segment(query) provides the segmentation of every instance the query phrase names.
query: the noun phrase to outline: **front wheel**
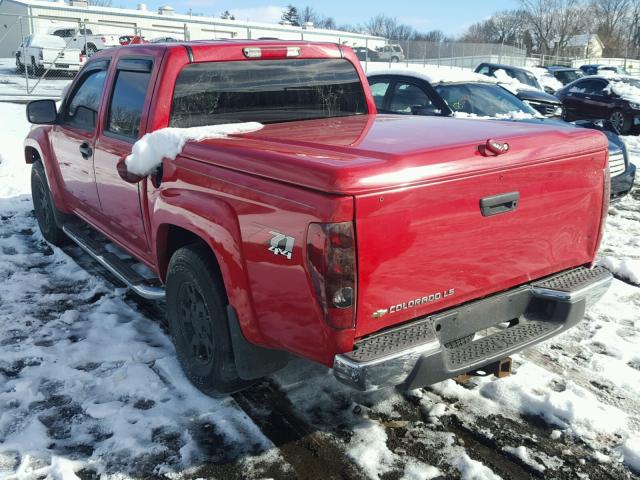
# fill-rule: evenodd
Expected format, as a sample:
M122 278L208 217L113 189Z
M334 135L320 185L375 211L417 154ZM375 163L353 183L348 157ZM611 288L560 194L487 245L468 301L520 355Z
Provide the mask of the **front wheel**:
M391 63L398 63L399 61L399 57L395 56L391 58Z
M172 256L169 265L166 286L167 311L169 328L176 350L178 359L187 376L194 385L206 394L214 396L230 393L245 388L252 384L239 378L235 366L226 310L227 303L225 290L211 252L205 245L195 244L178 249Z
M35 214L40 230L45 240L57 246L62 246L68 243L68 238L56 222L55 206L53 202L43 166L40 161L33 162L31 177L31 184L32 196Z
M610 121L618 133L624 135L628 134L630 131L632 126L632 122L631 118L624 114L624 112L616 108L611 114L609 118Z

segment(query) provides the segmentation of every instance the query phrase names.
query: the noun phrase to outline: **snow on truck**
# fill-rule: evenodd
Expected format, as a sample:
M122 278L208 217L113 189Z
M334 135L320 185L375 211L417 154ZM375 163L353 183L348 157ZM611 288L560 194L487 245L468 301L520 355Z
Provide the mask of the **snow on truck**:
M333 44L272 41L214 41L130 46L95 54L74 81L58 111L53 100L33 100L26 111L35 127L25 140L25 159L32 165L32 189L36 216L44 238L58 246L71 239L138 294L151 299L167 298L167 321L182 366L193 383L208 394L236 391L283 367L292 354L330 366L338 380L363 391L389 386L411 389L477 370L499 373L506 357L575 325L612 282L610 273L594 264L608 206L607 140L600 132L550 126L451 118L378 115L366 78L352 49Z

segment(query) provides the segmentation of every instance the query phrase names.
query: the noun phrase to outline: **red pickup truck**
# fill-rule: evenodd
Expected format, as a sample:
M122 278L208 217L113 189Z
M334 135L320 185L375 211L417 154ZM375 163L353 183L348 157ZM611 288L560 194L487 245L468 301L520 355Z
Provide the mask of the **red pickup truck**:
M292 354L331 366L337 379L363 391L392 385L410 389L490 367L514 352L551 337L576 324L612 281L609 272L593 265L608 206L607 140L600 132L513 123L432 117L378 115L358 57L347 47L324 43L232 40L131 46L106 50L91 57L69 89L58 110L52 100L32 101L26 109L30 122L43 125L33 129L25 141L25 160L32 165L34 211L45 239L59 246L70 238L143 298L166 299L168 322L180 362L193 383L209 394L238 390L284 366ZM178 155L144 177L132 174L125 161L142 135L170 127L185 128L257 121L265 127L255 132L187 142Z

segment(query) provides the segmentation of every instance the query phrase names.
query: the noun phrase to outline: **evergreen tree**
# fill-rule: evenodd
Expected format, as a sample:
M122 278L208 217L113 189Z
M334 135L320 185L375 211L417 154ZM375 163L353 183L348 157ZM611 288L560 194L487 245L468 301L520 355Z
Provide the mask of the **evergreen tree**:
M290 24L296 26L300 26L300 20L297 8L292 5L288 5L282 14L281 19L281 23L286 24Z

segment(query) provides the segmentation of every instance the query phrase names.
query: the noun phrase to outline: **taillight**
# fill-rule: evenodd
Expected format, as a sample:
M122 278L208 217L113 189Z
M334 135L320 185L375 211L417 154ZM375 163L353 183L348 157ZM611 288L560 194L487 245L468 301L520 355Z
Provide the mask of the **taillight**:
M107 38L105 37L101 37L101 41L104 43L108 42L107 41Z
M353 222L325 224L314 223L309 226L307 241L307 252L309 271L321 306L324 312L325 320L332 327L338 329L354 328L355 324L356 274L355 241Z
M243 53L246 58L257 58L270 59L275 58L298 57L300 54L300 47L287 46L289 47L247 47L243 48Z

